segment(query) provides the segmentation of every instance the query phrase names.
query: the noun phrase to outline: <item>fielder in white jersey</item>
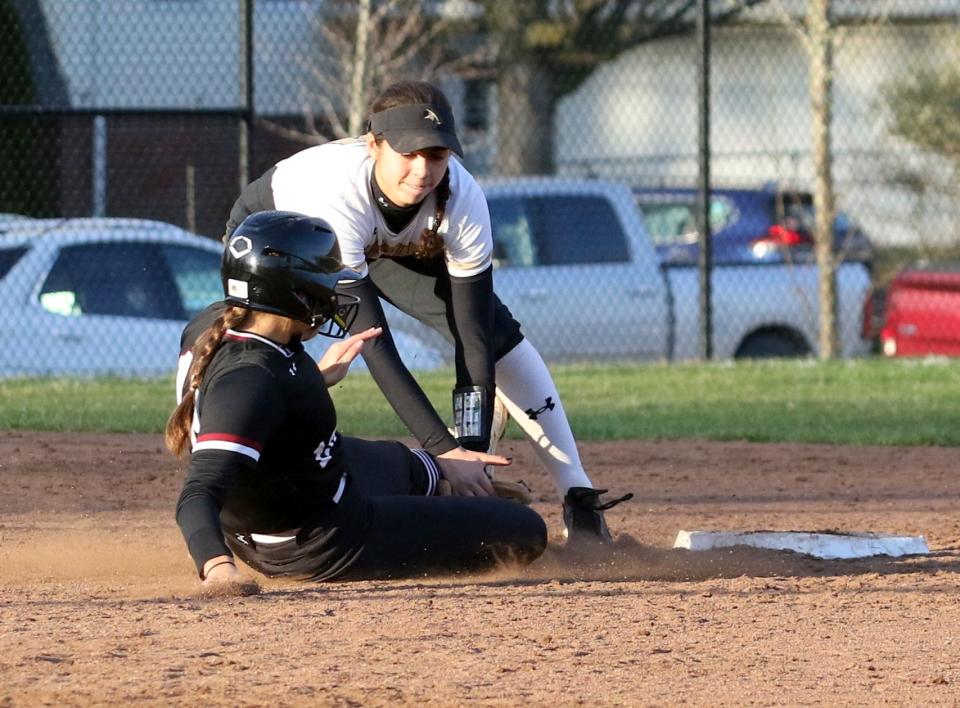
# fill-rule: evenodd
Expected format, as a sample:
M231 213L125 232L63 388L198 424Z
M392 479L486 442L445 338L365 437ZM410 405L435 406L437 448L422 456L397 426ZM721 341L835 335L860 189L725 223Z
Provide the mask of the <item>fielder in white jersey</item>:
M420 246L421 236L425 230L434 230L437 201L436 190L429 192L413 213L409 221L395 232L387 222L384 211L375 207L370 188L375 164L363 139L334 142L306 149L278 163L272 176L271 187L276 209L302 213L326 219L337 232L344 264L364 276L368 274L367 258L414 256ZM481 274L492 265L492 241L489 215L485 198L478 184L458 160L448 161L450 199L446 202L443 220L436 232L442 242L436 255L443 255L450 276L462 278Z
M384 333L364 351L365 362L389 402L422 446L436 457L453 494L482 496L494 493L484 468L507 461L491 452L499 432L494 430L494 410L507 411L527 436L564 502L564 524L571 540L612 541L602 511L630 496L604 503L584 470L559 393L544 362L493 290L492 235L486 199L474 178L451 153L463 156L449 102L438 88L427 82L405 81L390 85L374 102L365 136L308 148L278 163L245 189L232 209L227 236L250 214L273 208L325 219L337 234L343 264L359 272L356 280L338 286L341 291L362 300L352 331L382 326ZM380 302L382 298L444 335L454 345L457 383L453 391L454 429L450 431L398 355Z

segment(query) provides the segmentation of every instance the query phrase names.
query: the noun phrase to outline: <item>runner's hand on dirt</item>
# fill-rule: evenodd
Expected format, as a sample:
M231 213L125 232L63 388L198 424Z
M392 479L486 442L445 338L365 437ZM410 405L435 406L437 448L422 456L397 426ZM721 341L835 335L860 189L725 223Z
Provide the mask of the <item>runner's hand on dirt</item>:
M472 451L459 447L435 457L440 466L443 478L449 482L451 487L451 494L455 496L493 496L495 492L490 480L484 469L486 465L507 466L511 464L511 459L502 456Z

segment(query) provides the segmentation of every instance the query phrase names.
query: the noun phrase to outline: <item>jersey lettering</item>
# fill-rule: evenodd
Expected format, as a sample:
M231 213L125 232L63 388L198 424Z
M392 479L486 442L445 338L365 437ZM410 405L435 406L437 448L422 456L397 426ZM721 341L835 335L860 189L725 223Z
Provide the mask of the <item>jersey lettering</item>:
M327 442L318 446L314 454L317 461L321 468L325 468L332 459L335 447L338 442L338 434L335 429Z

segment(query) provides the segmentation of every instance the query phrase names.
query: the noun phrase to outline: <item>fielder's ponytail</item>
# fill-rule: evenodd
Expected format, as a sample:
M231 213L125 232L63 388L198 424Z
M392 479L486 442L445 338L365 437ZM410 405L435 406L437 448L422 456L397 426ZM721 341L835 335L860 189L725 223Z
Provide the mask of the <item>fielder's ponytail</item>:
M423 230L415 254L416 258L433 258L442 253L444 245L443 240L438 232L444 218L446 205L450 195L449 178L449 170L447 170L435 190L436 202L434 218L432 226Z
M186 449L189 440L197 391L202 381L206 370L221 342L225 332L229 329L240 326L249 313L248 309L237 307L229 307L216 319L212 325L199 336L192 349L192 359L186 381L187 391L169 417L165 432L165 446L178 457L182 457Z

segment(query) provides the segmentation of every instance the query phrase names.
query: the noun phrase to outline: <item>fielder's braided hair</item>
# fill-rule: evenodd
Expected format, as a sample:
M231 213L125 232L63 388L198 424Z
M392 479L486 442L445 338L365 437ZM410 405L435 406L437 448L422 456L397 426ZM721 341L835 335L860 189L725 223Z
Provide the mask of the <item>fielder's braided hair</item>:
M449 170L447 170L435 190L436 198L436 205L433 223L432 227L426 228L422 231L414 256L422 259L436 257L443 251L443 239L438 233L444 217L446 205L450 195L449 180Z
M229 307L200 335L192 348L192 360L187 376L187 391L169 417L165 432L165 443L168 449L178 457L182 457L187 448L193 416L196 393L203 379L206 369L220 345L225 332L229 329L240 326L247 317L250 311L244 307Z
M406 80L393 83L383 90L373 102L371 108L371 114L404 105L429 104L442 106L452 113L452 109L448 99L440 89L431 83L423 81ZM436 203L433 225L429 228L425 228L421 234L419 243L414 254L418 259L437 257L443 251L443 241L438 232L444 218L446 205L450 196L449 169L435 189ZM374 136L378 145L383 141L382 135L378 134Z

